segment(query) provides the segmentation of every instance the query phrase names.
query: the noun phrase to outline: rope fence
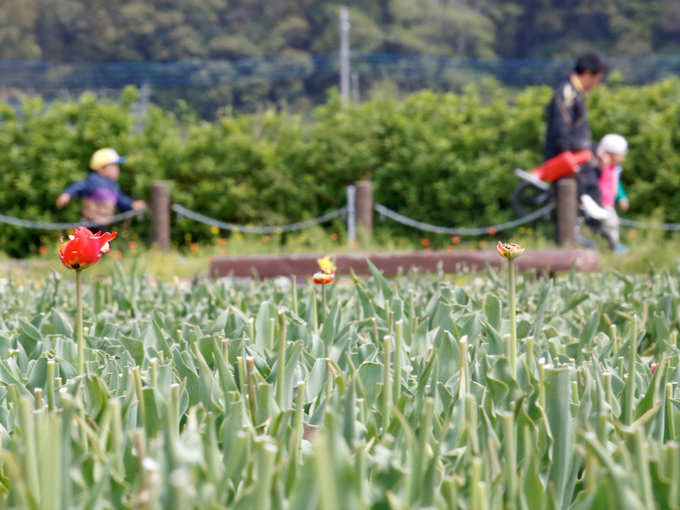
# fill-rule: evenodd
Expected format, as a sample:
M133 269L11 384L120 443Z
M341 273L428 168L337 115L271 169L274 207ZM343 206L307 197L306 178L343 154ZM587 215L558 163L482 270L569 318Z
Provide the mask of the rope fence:
M196 212L174 203L170 208L180 217L185 217L207 225L214 226L223 230L234 231L257 234L275 234L300 230L324 223L336 218L345 216L347 211L347 207L343 207L329 212L321 216L307 220L290 224L274 226L258 226L242 225L221 221Z
M87 220L83 220L79 222L51 222L28 220L11 216L0 214L0 223L26 228L40 230L68 230L82 226L89 227L110 225L128 219L146 214L146 209L141 210L132 210L113 215L106 221L99 222Z
M380 204L375 204L375 209L380 215L402 224L420 230L440 234L466 236L475 236L487 234L491 232L499 232L532 222L550 213L554 208L554 204L549 204L529 214L515 220L495 225L476 227L441 227L418 221L398 213Z
M247 225L228 222L213 218L169 201L169 183L159 181L154 183L154 187L160 186L160 198L156 198L153 192L151 208L136 211L132 210L114 215L107 222L99 222L83 220L79 222L52 222L31 220L0 214L0 223L6 224L22 228L53 231L58 230L68 230L81 226L89 227L109 225L136 217L140 218L149 213L152 224L153 241L166 240L161 245L162 249L169 249L170 229L170 211L174 212L178 218L184 218L224 230L253 234L277 234L298 231L328 222L341 217L347 225L348 242L355 241L357 225L370 233L372 226L371 214L374 210L383 219L388 219L403 225L425 232L448 235L467 236L491 235L533 222L548 216L556 207L552 202L526 215L510 221L486 226L462 227L434 225L414 219L399 213L381 204L372 202L372 191L367 194L357 193L357 185L364 184L363 189L370 189L370 183L366 182L348 186L347 195L347 205L314 218L284 225ZM680 223L656 223L620 218L620 226L625 227L651 230L680 231Z
M680 231L680 223L658 223L637 221L624 218L619 218L620 224L622 226L633 228L637 228L643 230L652 230L675 231Z

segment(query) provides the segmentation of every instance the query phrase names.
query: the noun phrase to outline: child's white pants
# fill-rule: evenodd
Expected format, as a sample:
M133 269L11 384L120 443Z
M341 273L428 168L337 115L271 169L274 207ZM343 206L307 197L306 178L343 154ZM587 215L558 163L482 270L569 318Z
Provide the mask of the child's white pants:
M581 207L585 215L600 222L600 229L605 237L611 242L613 247L619 245L619 231L620 221L617 213L613 206L603 207L598 204L589 196L584 194L580 196Z
M604 208L608 213L606 217L601 220L601 227L603 232L615 245L619 245L619 231L620 221L617 213L615 208L610 206Z

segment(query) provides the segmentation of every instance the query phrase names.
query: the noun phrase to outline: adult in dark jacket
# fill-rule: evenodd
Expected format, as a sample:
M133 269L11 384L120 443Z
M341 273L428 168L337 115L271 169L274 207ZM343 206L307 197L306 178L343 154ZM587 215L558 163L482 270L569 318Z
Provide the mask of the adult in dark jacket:
M573 71L568 80L562 83L555 89L552 99L547 107L547 124L545 144L543 154L545 161L566 151L592 150L592 137L589 124L586 103L586 94L600 83L604 75L609 70L606 63L597 53L586 53L577 58Z

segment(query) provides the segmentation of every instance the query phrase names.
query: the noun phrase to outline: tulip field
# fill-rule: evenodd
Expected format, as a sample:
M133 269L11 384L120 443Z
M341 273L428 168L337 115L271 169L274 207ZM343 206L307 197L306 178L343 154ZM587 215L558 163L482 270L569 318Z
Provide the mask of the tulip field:
M0 282L0 508L60 510L73 509L403 510L600 509L680 509L680 356L678 330L680 315L679 270L628 276L611 271L593 275L570 273L553 277L522 274L516 276L516 321L511 321L507 268L478 275L406 274L388 280L375 269L367 280L340 273L324 287L302 279L157 282L141 271L117 269L111 278L82 273L84 344L83 374L79 374L76 326L76 290L72 271L37 283ZM513 354L511 325L516 324L517 351Z

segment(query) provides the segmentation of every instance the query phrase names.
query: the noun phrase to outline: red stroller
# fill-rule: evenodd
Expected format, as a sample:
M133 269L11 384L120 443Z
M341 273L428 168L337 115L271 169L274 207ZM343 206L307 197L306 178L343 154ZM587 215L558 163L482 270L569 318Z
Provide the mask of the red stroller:
M560 178L574 174L580 165L590 160L592 155L588 149L577 152L564 152L546 161L538 167L528 172L521 169L515 169L515 174L523 180L514 190L512 198L512 207L519 216L524 216L546 205L552 200L554 192L551 184Z

